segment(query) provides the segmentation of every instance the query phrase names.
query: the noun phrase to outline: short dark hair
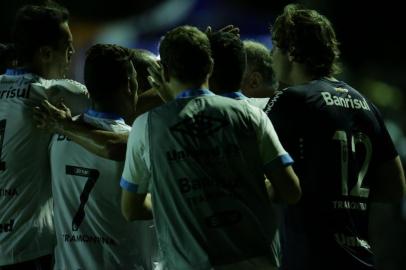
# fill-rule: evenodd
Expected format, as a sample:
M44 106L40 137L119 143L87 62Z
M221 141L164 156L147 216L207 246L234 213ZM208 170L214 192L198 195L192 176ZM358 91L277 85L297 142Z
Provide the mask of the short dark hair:
M340 71L337 61L340 53L335 32L329 20L324 16L320 14L315 10L307 9L295 4L289 4L284 9L283 13L277 17L275 23L271 26L272 38L278 44L276 44L283 52L288 52L293 56L295 61L305 64L309 70L316 78L326 76L332 76Z
M210 78L210 83L217 86L216 92L223 92L234 91L240 89L243 76L246 66L246 54L244 46L240 38L236 35L228 32L218 31L219 32L214 32L208 35L211 47L212 55L214 62L213 72Z
M272 57L269 49L264 45L258 42L250 40L245 40L243 43L246 51L247 59L247 68L250 68L252 72L254 71L260 73L262 77L265 82L274 85L276 81L275 75L272 68Z
M92 99L99 102L104 102L111 99L112 92L113 92L119 87L128 82L128 78L132 73L133 71L131 63L131 51L128 49L118 45L106 44L97 44L88 49L84 69L84 81Z
M160 42L159 52L160 52L161 63L168 69L171 75L183 83L202 84L207 78L212 68L211 51L209 41L206 35L195 27L189 26L179 26L167 32Z
M24 63L31 61L34 55L39 48L47 45L55 47L58 45L58 42L62 36L61 24L67 22L69 18L69 13L67 9L55 3L44 6L29 5L24 6L18 10L15 19L12 33L13 39L16 49L18 60Z
M15 49L13 44L4 44L0 43L0 74L2 74L7 70L5 69L10 68L13 66L13 62L15 59Z
M147 50L141 49L131 49L131 60L137 73L138 90L139 92L143 92L151 88L152 87L149 82L148 79L149 74L148 69L148 68L153 66L153 65L156 60L156 55L151 52Z

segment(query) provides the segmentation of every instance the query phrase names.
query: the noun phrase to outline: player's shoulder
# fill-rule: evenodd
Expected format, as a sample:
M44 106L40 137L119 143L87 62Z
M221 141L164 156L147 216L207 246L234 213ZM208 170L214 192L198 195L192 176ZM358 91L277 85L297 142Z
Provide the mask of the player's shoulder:
M39 84L47 91L53 92L54 91L58 92L61 91L65 91L80 94L86 94L87 96L88 92L86 86L82 84L79 82L69 79L52 79L50 80L46 79L42 79L37 82Z

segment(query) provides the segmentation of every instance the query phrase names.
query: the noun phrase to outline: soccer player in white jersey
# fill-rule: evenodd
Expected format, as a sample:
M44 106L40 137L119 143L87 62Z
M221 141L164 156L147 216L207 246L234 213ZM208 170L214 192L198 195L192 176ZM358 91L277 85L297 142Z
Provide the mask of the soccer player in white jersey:
M34 110L38 127L67 136L74 141L93 153L102 157L118 161L124 161L126 146L128 138L128 133L116 133L92 128L76 121L72 121L70 117L65 116L70 113L68 108L58 107L54 106L48 102L44 102L42 107ZM149 74L148 69L156 65L156 56L151 52L141 49L131 49L131 60L137 73L138 93L138 102L136 108L136 117L140 114L164 103L157 93L155 89L151 88L148 78Z
M31 6L24 6L17 12L13 34L19 68L7 70L5 75L0 76L0 266L9 269L50 269L52 260L51 255L55 245L52 218L51 183L49 165L48 147L50 135L35 128L32 113L32 107L40 105L41 101L46 98L53 102L58 102L62 97L74 113L81 113L88 105L87 89L79 83L59 78L64 78L73 52L72 37L68 24L68 12L64 9L59 7Z
M270 50L262 44L258 42L250 40L246 40L243 42L247 57L247 64L241 84L242 93L248 97L250 97L249 101L252 105L257 106L263 109L278 87L278 83L275 78L272 68L272 60Z
M154 82L167 103L138 117L129 136L125 165L121 182L122 189L122 211L128 220L152 217L150 210L145 204L146 194L151 191L154 218L159 243L166 269L256 269L270 269L268 231L271 217L264 215L269 204L264 178L264 173L271 179L281 198L293 204L300 198L300 189L298 180L290 165L292 161L279 142L271 123L262 111L252 106L227 98L215 95L207 89L209 76L213 62L210 56L210 46L207 36L196 28L188 26L182 26L168 32L161 41L160 53L163 70L154 70Z
M223 31L217 32L212 32L208 34L213 58L215 64L209 80L210 90L216 94L231 98L254 105L250 102L251 98L249 98L242 93L241 89L243 78L247 76L247 69L249 69L250 75L250 89L254 91L271 94L273 89L270 82L264 78L259 73L259 69L272 68L264 64L260 64L255 68L253 67L252 48L250 53L251 61L251 66L246 66L248 56L246 52L247 48L245 43L243 43L238 36L232 33ZM281 217L282 207L274 202L273 190L267 181L270 194L272 198L270 211L266 213L272 217L271 230L269 230L271 242L271 255L272 263L275 268L280 267L281 263L281 250L280 243L279 228L281 221ZM263 49L261 44L252 43L259 47L259 51L256 57L258 62L265 58L269 60L270 57L262 54L269 53L265 47ZM272 80L273 73L269 74L264 71ZM262 109L264 107L256 106Z
M143 234L149 225L140 221L130 223L125 220L120 211L120 193L119 181L124 163L98 157L62 135L54 135L50 147L50 156L52 176L52 189L54 197L54 209L57 244L55 251L55 269L140 269L142 263L140 254L143 247L139 241L139 236ZM130 128L128 124L133 122L134 118L137 99L137 87L136 72L131 62L131 55L130 50L116 45L109 45L97 44L90 48L86 59L84 77L92 102L91 108L81 116L80 120L96 128L117 133L129 132Z

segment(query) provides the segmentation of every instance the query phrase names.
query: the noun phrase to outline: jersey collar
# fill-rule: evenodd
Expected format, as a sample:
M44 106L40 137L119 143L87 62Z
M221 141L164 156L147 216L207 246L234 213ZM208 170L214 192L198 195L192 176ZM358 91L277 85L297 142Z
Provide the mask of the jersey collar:
M213 94L210 90L202 88L203 89L187 89L178 94L175 98L176 99L192 98L198 96L214 96L214 92Z
M235 91L237 92L232 92L222 93L219 95L226 97L232 98L233 99L240 100L247 99L247 97L239 91Z
M10 69L6 69L5 75L12 75L14 76L27 74L31 73L28 69L24 68L8 68Z

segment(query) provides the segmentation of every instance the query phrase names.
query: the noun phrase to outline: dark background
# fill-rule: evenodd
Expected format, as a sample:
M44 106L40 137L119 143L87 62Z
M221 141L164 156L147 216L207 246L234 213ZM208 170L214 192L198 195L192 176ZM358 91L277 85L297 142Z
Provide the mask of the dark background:
M161 36L168 30L178 25L189 24L204 28L210 24L215 30L231 23L240 27L241 37L257 40L272 48L268 27L286 4L294 2L303 4L307 7L316 9L330 19L336 30L342 54L343 72L337 77L348 82L378 105L387 120L387 124L402 156L406 156L406 141L403 134L406 129L406 121L403 120L406 83L405 55L405 32L402 28L406 16L399 1L328 1L306 0L300 1L232 0L165 0L125 1L121 0L109 1L87 0L59 0L58 2L67 7L71 14L70 26L74 37L76 50L71 76L82 82L82 73L83 61L86 49L96 42L115 43L129 47L145 48L157 53L157 44ZM10 30L16 10L24 4L44 2L39 0L0 0L0 43L10 42Z

